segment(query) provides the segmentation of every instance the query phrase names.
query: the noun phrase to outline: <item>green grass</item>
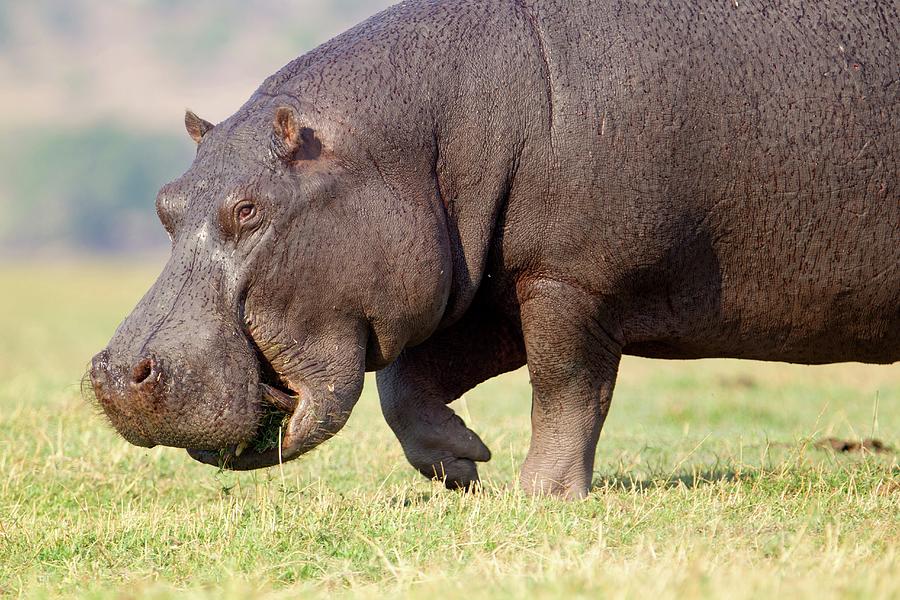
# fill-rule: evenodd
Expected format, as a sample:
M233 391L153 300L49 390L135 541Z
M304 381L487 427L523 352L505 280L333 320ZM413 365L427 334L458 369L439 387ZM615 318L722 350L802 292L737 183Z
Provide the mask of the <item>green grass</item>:
M586 501L573 503L523 497L513 484L528 442L529 386L522 371L485 383L456 406L495 453L482 470L487 492L476 497L447 492L412 472L382 418L371 381L345 431L306 458L278 469L244 474L222 473L191 461L183 451L163 448L148 450L128 446L79 395L79 378L93 352L100 349L155 275L155 267L114 264L1 267L0 277L0 592L28 597L286 597L377 596L557 597L690 598L706 596L900 598L900 470L896 454L839 456L813 447L810 440L829 435L852 438L872 436L877 407L877 436L896 448L900 443L900 365L884 367L849 364L820 367L729 361L671 362L625 359L611 415L601 439L593 492Z

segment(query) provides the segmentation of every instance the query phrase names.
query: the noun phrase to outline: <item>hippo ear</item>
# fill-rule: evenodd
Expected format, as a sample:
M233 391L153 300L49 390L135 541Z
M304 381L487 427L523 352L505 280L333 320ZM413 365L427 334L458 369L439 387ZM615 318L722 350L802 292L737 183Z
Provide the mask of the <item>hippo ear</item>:
M274 155L284 162L293 162L303 160L315 160L321 153L322 145L315 132L312 128L301 125L298 115L293 108L286 106L281 106L275 112L273 123L272 144L271 149Z
M184 121L186 129L189 134L194 141L199 144L205 134L214 127L214 125L199 117L190 110L186 110Z

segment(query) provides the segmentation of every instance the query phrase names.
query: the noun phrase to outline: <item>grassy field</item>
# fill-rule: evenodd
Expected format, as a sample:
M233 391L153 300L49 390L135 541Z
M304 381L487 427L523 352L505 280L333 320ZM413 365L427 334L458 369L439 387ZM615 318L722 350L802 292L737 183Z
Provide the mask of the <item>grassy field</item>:
M455 404L495 453L482 470L487 492L476 497L447 492L411 471L381 417L373 384L368 386L346 430L305 459L269 471L234 475L196 464L180 449L136 449L119 438L80 396L79 379L91 355L102 347L155 275L155 265L0 266L0 593L30 597L289 597L376 596L559 597L672 598L717 597L900 598L900 466L895 452L839 454L816 447L813 440L829 436L857 439L875 435L894 447L900 446L900 365L882 367L851 364L817 367L730 361L671 362L625 359L611 415L603 433L590 498L577 504L523 497L513 485L528 442L529 386L522 371L488 382Z

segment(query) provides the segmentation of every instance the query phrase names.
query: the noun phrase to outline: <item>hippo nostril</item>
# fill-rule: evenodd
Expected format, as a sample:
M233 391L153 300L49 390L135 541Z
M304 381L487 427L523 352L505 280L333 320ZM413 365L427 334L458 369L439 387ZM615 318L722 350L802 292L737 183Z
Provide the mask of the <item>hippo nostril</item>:
M155 363L152 358L145 358L135 365L132 371L131 379L133 385L140 385L150 379L154 372Z

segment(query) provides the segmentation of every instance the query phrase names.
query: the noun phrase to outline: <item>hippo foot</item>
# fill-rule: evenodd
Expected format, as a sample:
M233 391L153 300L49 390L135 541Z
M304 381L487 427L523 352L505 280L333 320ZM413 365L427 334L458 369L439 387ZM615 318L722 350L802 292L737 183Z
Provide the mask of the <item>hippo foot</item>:
M442 405L442 419L437 422L423 422L414 424L399 436L405 454L410 463L427 478L443 481L447 489L459 489L473 491L478 488L479 478L475 462L485 462L491 459L491 452L475 432L469 429L460 417Z
M561 455L555 448L544 452L537 451L533 448L523 466L519 479L521 487L525 492L534 496L547 496L570 500L583 499L588 495L592 481L592 460L585 457L577 457Z
M447 489L474 492L481 486L476 465L472 460L454 457L448 457L436 461L424 467L416 467L423 475L437 481L442 481Z

